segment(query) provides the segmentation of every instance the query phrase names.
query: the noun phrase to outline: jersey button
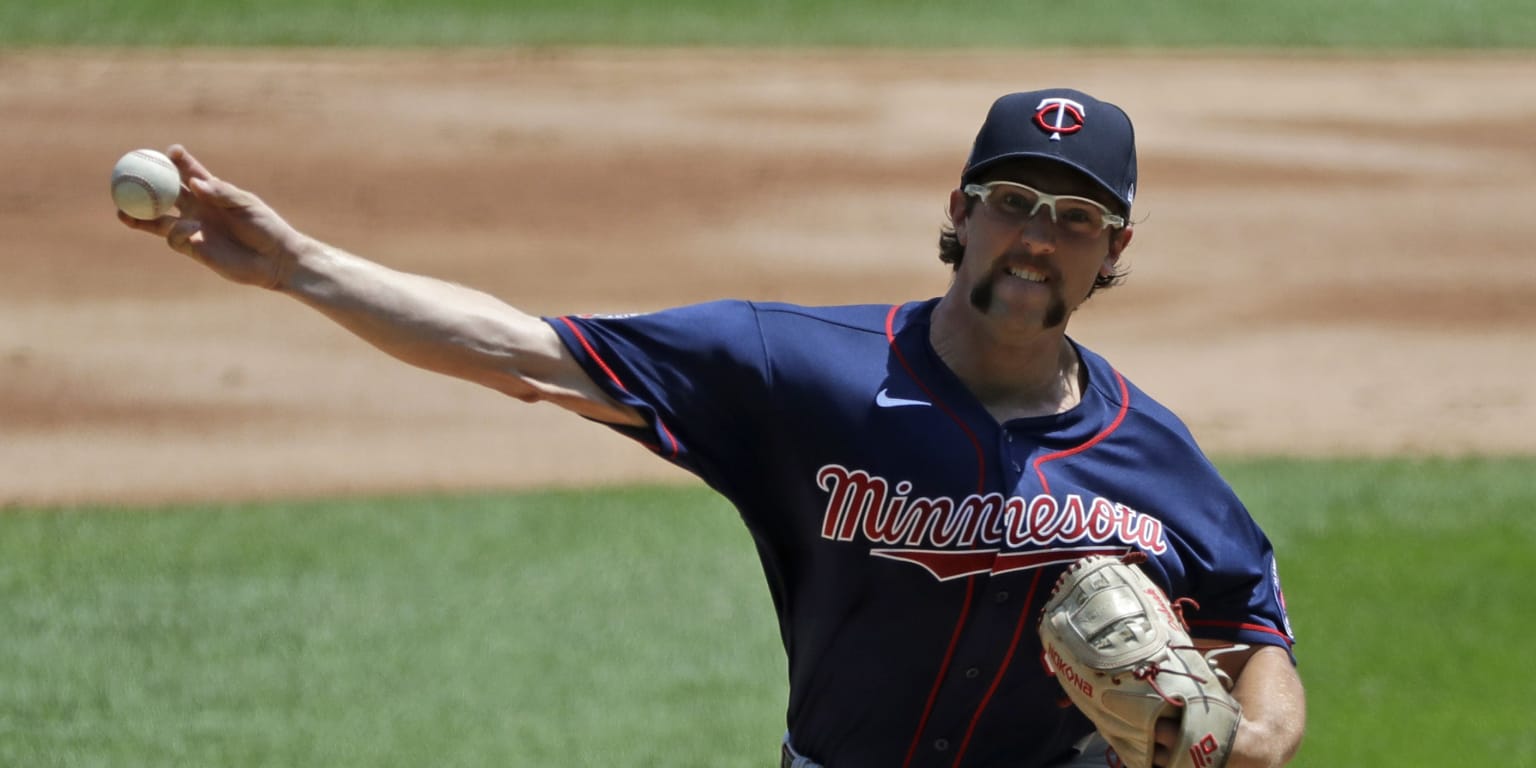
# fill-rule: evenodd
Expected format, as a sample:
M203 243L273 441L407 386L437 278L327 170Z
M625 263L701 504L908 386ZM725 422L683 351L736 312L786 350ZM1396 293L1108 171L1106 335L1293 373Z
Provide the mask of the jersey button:
M1008 591L1000 591L995 594L994 598L995 602L999 604L1006 603L1010 596Z
M933 743L933 748L937 751L946 751L949 747L949 741L944 738L938 738Z
M976 679L980 674L980 668L972 667L965 670L964 675L968 679Z

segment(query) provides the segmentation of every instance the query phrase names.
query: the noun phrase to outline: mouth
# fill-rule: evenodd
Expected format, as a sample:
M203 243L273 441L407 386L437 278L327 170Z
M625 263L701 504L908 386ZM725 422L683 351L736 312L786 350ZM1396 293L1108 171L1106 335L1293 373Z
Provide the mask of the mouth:
M1045 283L1047 280L1047 275L1041 272L1032 269L1019 267L1009 267L1004 270L1006 274L1029 282L1038 283Z

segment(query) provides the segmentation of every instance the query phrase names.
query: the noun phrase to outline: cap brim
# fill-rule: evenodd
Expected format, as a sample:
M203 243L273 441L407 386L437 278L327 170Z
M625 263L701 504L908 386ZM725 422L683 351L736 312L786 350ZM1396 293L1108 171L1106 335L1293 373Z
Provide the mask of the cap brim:
M1117 192L1101 178L1083 165L1061 155L1047 152L1029 151L1022 151L995 156L975 165L965 171L962 177L962 183L970 183L987 170L1010 160L1021 159L1040 159L1049 160L1077 171L1094 183L1122 206L1128 212L1131 206L1130 202Z

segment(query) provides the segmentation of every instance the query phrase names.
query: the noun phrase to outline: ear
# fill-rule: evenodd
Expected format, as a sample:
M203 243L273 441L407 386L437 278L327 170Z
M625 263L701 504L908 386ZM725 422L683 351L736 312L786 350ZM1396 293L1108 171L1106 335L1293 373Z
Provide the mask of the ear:
M949 206L949 218L954 228L958 242L962 245L966 245L967 238L966 227L968 198L962 190L956 188L950 193Z
M1100 274L1106 277L1114 273L1115 268L1122 254L1133 238L1134 230L1132 226L1128 226L1121 230L1114 232L1110 239L1108 250L1100 270Z

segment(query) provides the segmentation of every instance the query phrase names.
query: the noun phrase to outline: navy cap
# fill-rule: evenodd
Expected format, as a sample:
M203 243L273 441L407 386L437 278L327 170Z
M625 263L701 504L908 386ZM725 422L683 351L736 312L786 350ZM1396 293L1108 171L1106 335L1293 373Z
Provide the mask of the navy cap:
M1042 158L1060 162L1087 174L1129 210L1135 195L1137 168L1133 126L1127 114L1117 106L1072 89L1057 88L1005 95L994 102L977 136L961 178L961 184L972 183L988 168L1000 162L1016 158Z

